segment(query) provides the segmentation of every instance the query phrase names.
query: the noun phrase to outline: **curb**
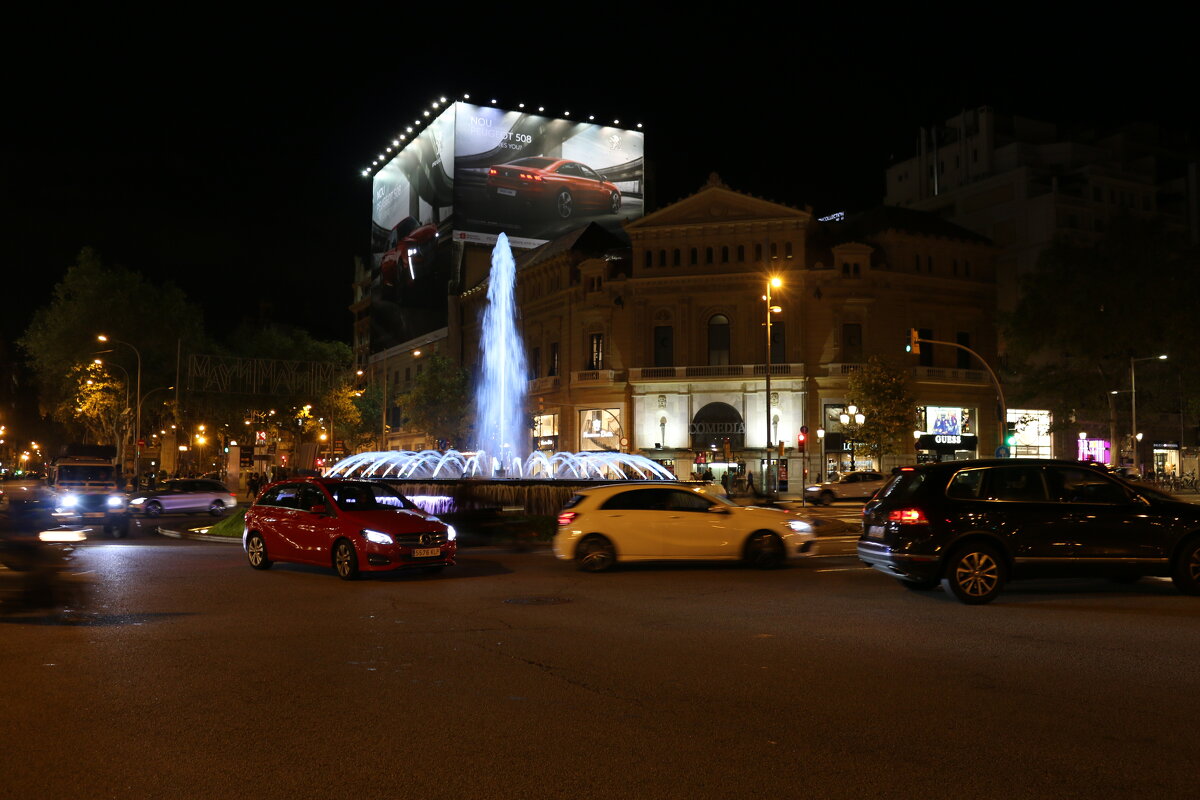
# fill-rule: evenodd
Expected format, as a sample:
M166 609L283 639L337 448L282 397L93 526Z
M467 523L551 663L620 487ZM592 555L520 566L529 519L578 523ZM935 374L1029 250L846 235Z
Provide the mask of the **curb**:
M241 537L233 537L215 536L187 531L180 531L170 530L159 527L155 529L156 533L171 538L236 544L240 546L242 543Z

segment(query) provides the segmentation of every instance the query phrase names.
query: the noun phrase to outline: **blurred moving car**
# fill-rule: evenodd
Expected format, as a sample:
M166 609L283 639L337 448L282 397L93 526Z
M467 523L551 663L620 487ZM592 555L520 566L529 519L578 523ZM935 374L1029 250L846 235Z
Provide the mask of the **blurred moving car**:
M1145 486L1131 484L1106 473L1105 469L1080 462L1024 459L943 462L902 468L864 509L863 526L857 549L861 560L913 590L930 590L939 586L965 604L983 604L995 599L1008 580L1029 577L1107 577L1119 582L1133 582L1143 576L1169 576L1182 593L1200 595L1200 505L1184 502Z
M53 493L46 484L45 478L33 473L27 473L21 476L5 475L0 482L0 511L7 509L12 502L22 503L28 500L44 503L51 503L53 499Z
M743 560L753 567L768 568L782 565L786 560L813 554L815 535L809 521L801 515L779 509L737 506L725 498L717 487L663 482L607 485L580 491L566 503L558 517L559 528L552 543L555 556L562 560L575 560L582 571L599 572L621 561L670 560Z
M219 481L207 479L173 479L165 482L160 488L138 492L129 501L129 510L134 513L143 513L148 517L157 517L164 513L192 513L205 511L217 517L237 505L237 496Z
M489 197L497 201L508 201L547 208L558 218L564 220L571 218L579 209L597 210L615 214L620 210L622 199L619 189L585 164L577 161L538 156L522 158L489 168L487 183Z
M844 474L839 480L810 485L805 488L805 496L811 502L827 505L837 500L868 500L888 481L883 474L873 471L861 470Z
M418 567L431 574L455 564L457 537L455 529L420 509L400 492L381 482L321 478L297 478L269 485L246 513L243 545L252 568L266 570L274 561L310 564L334 568L341 579L352 580L363 571L385 571Z

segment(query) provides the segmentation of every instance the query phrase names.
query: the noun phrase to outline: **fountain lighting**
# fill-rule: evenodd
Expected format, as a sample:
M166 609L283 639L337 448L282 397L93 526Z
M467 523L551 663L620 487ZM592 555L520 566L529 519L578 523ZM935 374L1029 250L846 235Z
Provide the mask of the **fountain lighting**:
M516 268L507 236L501 232L493 252L487 304L481 324L481 373L475 400L478 437L473 451L437 450L369 452L349 456L326 470L326 476L407 482L426 502L422 507L450 502L438 486L421 484L428 481L458 484L460 491L468 484L512 485L516 481L537 484L568 486L572 482L635 480L676 480L676 476L656 461L641 455L609 451L581 452L528 452L531 443L525 417L527 382L524 345L517 327L517 312L514 299ZM516 501L541 512L561 506L563 489L527 491L519 499L498 487L488 493L506 504Z

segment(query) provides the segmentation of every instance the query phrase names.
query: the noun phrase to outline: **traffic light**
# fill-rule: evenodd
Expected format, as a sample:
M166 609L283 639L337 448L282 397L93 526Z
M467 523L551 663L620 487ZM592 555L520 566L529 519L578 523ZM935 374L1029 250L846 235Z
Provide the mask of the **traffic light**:
M803 431L797 434L797 451L802 454L806 452L807 433Z
M910 328L909 335L909 342L906 347L906 351L911 353L920 354L919 334L918 330L914 328Z
M1006 422L1005 444L1010 448L1016 445L1017 439L1016 422Z

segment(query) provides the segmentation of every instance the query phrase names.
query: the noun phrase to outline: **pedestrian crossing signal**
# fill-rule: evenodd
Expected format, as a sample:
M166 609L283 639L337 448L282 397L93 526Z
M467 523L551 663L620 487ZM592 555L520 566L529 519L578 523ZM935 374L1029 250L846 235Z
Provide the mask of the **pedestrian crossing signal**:
M906 351L911 353L920 354L919 334L918 330L914 328L910 328L909 335L909 341L906 347Z

